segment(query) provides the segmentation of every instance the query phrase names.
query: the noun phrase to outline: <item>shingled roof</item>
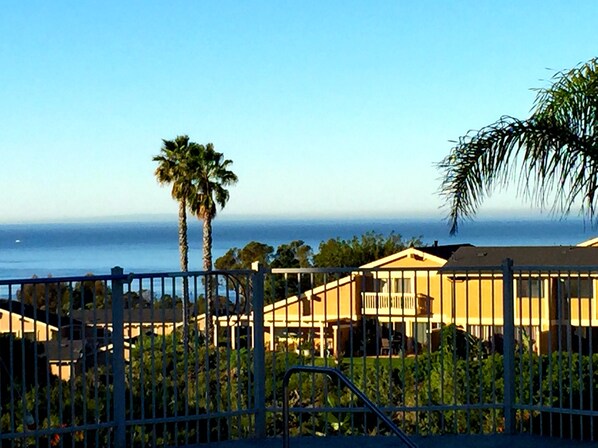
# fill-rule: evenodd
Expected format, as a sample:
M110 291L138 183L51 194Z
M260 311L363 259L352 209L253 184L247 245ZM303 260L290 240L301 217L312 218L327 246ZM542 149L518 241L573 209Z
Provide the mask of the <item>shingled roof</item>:
M430 246L416 247L416 249L434 256L447 260L459 249L463 247L474 247L470 244L464 244L442 245L438 245L437 244Z
M598 247L560 246L503 246L499 247L462 247L455 251L441 270L452 270L469 267L476 268L483 268L500 266L505 259L512 259L515 266L562 267L587 268L598 268Z
M25 304L18 300L10 300L2 299L0 302L0 311L6 311L12 314L19 315L58 328L71 322L67 317L62 317L55 313L43 309L37 308L29 304Z
M127 309L123 310L124 323L143 323L182 322L182 310L178 309L166 308L168 309ZM73 318L78 319L88 324L111 324L113 321L112 309L102 309L94 311L92 310L73 310L71 314Z

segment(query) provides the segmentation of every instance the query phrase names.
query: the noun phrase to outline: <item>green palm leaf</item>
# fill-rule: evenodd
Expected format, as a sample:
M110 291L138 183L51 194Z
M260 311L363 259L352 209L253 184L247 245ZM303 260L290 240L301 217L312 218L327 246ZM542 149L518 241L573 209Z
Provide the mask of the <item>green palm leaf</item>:
M598 57L569 71L557 73L553 78L553 83L549 88L537 90L537 95L531 117L526 120L505 116L494 123L477 131L471 132L460 138L450 152L438 165L442 173L440 193L447 203L451 234L455 234L462 219L474 216L480 204L497 188L503 188L517 179L519 194L544 208L551 204L552 211L564 215L570 213L573 207L579 206L581 213L592 221L596 218L598 183L598 138L596 133L598 121Z

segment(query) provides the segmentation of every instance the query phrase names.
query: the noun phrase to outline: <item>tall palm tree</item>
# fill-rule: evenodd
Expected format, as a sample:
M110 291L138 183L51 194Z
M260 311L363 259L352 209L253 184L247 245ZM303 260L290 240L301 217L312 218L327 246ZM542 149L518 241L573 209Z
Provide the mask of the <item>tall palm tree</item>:
M188 200L193 190L193 185L190 178L188 158L190 144L188 135L181 135L172 140L164 140L159 155L153 157L153 161L159 162L154 174L160 184L172 184L171 196L178 201L179 207L178 231L180 262L180 268L182 272L188 272L188 245L187 214ZM182 308L183 316L183 337L184 345L187 346L188 338L188 306L189 294L188 279L183 277L183 304Z
M496 187L503 187L516 177L518 178L518 193L543 207L552 201L552 211L564 215L579 205L581 214L592 222L596 217L598 199L598 57L569 70L554 74L550 88L538 89L531 117L525 120L504 116L494 123L478 131L470 132L458 140L448 156L438 164L443 176L440 193L448 202L451 234L456 234L461 219L473 216L483 199Z
M163 185L168 184L172 185L171 196L179 203L179 216L178 229L180 262L180 267L182 272L188 272L188 249L187 226L187 202L193 188L192 182L189 177L187 156L189 149L189 137L186 135L181 135L172 140L164 140L159 155L153 157L153 161L158 162L158 166L155 171L155 175L159 183Z
M189 161L194 191L188 197L188 205L191 212L199 219L203 221L203 271L212 271L212 221L216 217L218 207L224 208L229 199L229 191L225 188L235 184L239 178L229 169L233 162L224 158L223 154L215 151L213 144L209 143L205 145L191 144L189 150Z
M189 148L189 157L190 171L193 184L193 191L188 198L188 205L191 212L199 219L203 221L203 270L207 272L205 285L206 289L206 333L209 342L213 341L213 328L211 318L211 313L214 308L214 295L215 283L209 273L212 269L212 222L217 214L218 207L224 208L229 198L229 193L226 187L233 185L237 182L238 178L229 168L232 164L231 160L225 159L223 154L215 151L212 143L205 145L191 144Z

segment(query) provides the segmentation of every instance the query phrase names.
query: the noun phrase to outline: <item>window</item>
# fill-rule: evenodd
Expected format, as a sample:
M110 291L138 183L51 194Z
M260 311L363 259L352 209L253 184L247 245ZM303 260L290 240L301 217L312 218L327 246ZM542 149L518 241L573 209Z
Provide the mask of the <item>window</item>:
M377 287L376 291L379 292L388 292L387 289L387 281L382 279L377 279L375 280Z
M589 299L593 297L593 279L587 278L574 277L563 280L565 289L568 293L569 298Z
M311 315L311 299L306 297L301 300L302 316L307 316Z
M36 340L36 336L35 331L25 331L23 334L23 338L32 342L37 342Z
M393 284L393 291L391 292L406 294L410 294L413 292L412 289L412 279L410 278L400 277L402 278L395 278Z
M543 280L539 278L522 278L517 280L517 297L536 298L542 298L542 286Z

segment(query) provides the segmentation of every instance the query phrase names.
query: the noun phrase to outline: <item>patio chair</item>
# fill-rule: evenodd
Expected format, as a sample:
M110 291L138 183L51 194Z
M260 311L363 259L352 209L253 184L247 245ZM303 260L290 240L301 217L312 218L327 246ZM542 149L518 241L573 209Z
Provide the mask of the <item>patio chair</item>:
M388 338L381 338L381 342L380 353L382 355L389 355L393 354L393 349L390 344L390 342Z

